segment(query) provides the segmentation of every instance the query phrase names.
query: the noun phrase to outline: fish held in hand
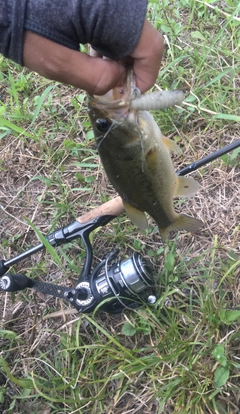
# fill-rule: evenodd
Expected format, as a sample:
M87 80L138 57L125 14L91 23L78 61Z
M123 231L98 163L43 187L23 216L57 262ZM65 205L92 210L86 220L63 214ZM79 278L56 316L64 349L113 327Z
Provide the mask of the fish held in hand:
M157 223L162 239L166 239L169 230L175 229L196 232L201 226L203 221L175 212L172 199L177 196L187 197L196 193L200 185L193 178L176 176L169 151L182 152L176 143L163 136L152 115L144 109L149 107L149 101L148 94L140 97L135 85L133 72L129 70L126 87L116 87L103 96L89 97L89 115L93 128L98 149L101 160L110 182L122 198L127 215L137 226L143 229L148 225L145 213L146 211ZM184 96L181 91L168 91L169 95L165 93L157 100L161 103L154 103L154 95L151 95L151 108L170 106L183 100Z

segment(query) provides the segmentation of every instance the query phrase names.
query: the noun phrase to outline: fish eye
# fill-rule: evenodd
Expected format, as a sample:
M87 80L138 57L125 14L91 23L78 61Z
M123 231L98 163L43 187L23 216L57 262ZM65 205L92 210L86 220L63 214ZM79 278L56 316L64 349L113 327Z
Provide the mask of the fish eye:
M111 124L107 119L102 118L98 118L96 121L96 125L99 131L100 130L102 132L106 132L109 128Z

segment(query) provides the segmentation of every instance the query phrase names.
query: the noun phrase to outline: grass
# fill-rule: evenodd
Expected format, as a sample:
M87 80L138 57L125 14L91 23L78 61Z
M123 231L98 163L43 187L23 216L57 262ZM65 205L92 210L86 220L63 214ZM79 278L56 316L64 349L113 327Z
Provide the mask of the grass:
M154 305L112 317L102 311L89 315L75 315L65 303L29 290L14 294L0 294L0 411L7 414L36 413L132 414L173 413L210 414L239 413L240 399L240 333L240 270L239 150L203 167L192 175L202 184L199 193L188 202L180 200L175 204L182 212L203 218L206 227L196 235L178 233L164 246L151 219L149 229L141 233L122 215L93 235L95 265L118 244L122 258L136 250L150 260L154 270L158 300ZM1 237L0 256L7 259L38 243L34 228L45 234L71 222L85 212L107 200L115 194L107 180L98 157L86 109L87 98L85 92L46 80L1 58L0 63L0 229ZM240 21L238 1L178 1L149 2L148 17L165 36L166 51L156 88L185 88L189 93L182 107L155 112L154 116L164 134L177 141L184 150L182 156L173 160L177 170L239 138L240 57L239 53ZM80 243L56 249L57 255L41 252L15 266L13 270L49 281L65 284L75 282L86 253Z

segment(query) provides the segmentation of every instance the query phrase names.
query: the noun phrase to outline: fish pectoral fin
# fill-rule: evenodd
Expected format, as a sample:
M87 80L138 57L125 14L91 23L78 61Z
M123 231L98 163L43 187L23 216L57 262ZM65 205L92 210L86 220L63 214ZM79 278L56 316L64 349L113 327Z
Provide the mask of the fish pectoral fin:
M146 161L147 165L150 170L155 170L158 164L157 155L157 149L155 146L151 148L146 155Z
M181 148L173 141L163 135L162 134L162 139L163 143L170 153L170 151L172 151L178 154L181 154L182 152Z
M195 233L199 228L203 226L203 222L201 220L182 214L183 215L178 215L177 219L169 226L165 228L159 228L159 231L163 241L165 241L167 237L168 232L171 230L184 230Z
M179 196L180 197L189 197L194 195L198 190L200 186L198 182L193 179L194 178L188 177L176 176L175 186L174 188L174 192L173 196L175 197Z
M129 218L136 226L142 229L147 229L148 225L148 222L144 212L139 210L133 206L128 203L124 201L123 200L124 207Z

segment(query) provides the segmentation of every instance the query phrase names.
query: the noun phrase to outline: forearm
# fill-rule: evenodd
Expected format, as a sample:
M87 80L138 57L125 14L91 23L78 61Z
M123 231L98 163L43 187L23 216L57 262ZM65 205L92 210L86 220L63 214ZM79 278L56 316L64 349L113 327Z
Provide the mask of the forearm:
M102 95L112 88L116 86L117 80L122 78L121 85L125 78L125 67L112 60L106 60L99 58L95 58L83 53L69 49L65 46L59 45L52 41L29 31L25 31L24 52L23 56L25 65L30 69L49 79L62 82L85 90L90 94Z
M50 79L63 82L85 90L91 94L103 94L114 87L123 85L126 73L122 58L131 60L136 79L136 84L143 94L152 87L157 77L164 48L162 35L145 19L147 0L4 0L0 0L0 52L6 57ZM89 43L97 52L97 57L91 57L79 51L79 44ZM107 57L111 59L102 59L102 56Z
M23 52L24 30L28 30L51 40L73 50L79 50L79 43L85 44L89 43L102 54L113 59L117 59L130 54L137 44L142 30L146 11L147 0L72 0L71 2L64 0L0 0L0 53L22 65L23 63Z

